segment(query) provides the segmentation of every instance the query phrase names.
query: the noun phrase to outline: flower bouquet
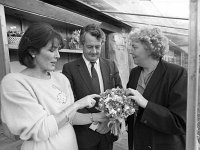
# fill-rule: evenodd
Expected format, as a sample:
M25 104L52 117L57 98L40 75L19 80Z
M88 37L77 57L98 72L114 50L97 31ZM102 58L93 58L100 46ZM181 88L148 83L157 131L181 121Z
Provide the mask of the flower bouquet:
M126 96L125 91L124 89L116 88L112 88L114 89L109 89L104 92L100 94L100 98L98 104L97 109L104 112L107 117L108 117L110 121L109 121L108 125L111 129L111 133L118 136L119 135L125 130L125 119L130 115L134 114L138 108L138 106L136 103Z

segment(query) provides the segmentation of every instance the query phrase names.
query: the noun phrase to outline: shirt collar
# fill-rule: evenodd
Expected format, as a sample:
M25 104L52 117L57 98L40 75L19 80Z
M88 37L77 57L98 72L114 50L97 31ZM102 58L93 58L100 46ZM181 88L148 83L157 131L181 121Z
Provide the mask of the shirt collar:
M85 57L83 53L82 56L82 57L85 62L87 67L89 67L91 65L90 61L88 61ZM97 62L96 60L95 65L98 65L99 67L99 59L97 59Z

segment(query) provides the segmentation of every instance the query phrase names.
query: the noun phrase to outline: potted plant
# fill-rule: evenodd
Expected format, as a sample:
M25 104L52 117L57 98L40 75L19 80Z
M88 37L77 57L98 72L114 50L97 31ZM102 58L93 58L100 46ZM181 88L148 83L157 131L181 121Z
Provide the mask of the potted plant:
M7 33L8 41L9 44L18 44L21 38L24 33L20 31L13 31L9 30Z
M68 45L70 49L79 49L79 43L80 45L79 41L80 37L80 31L82 30L77 30L73 31L69 42Z

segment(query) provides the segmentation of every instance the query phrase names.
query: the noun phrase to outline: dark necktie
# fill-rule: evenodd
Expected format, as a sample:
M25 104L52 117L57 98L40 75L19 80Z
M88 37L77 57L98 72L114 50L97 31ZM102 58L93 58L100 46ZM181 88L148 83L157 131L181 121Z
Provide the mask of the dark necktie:
M100 94L100 87L98 75L95 68L94 67L95 62L91 62L91 73L92 77L91 80L92 78L92 83L95 93L96 94Z

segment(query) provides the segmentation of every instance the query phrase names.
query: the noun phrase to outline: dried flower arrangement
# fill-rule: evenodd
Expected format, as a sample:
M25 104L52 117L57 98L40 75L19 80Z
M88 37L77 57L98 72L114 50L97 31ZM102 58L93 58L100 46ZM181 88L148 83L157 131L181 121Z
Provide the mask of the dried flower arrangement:
M81 30L75 30L74 32L73 30L69 43L68 44L70 49L79 49L79 45L80 33Z
M13 31L9 30L7 33L7 36L10 37L10 36L15 37L22 37L24 33L25 32L17 31Z

